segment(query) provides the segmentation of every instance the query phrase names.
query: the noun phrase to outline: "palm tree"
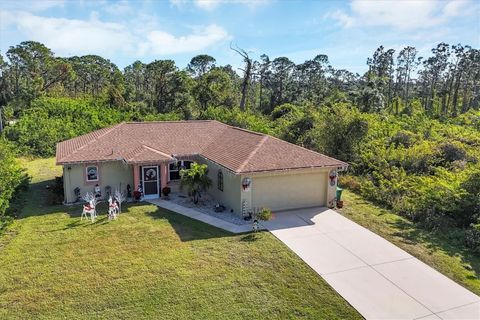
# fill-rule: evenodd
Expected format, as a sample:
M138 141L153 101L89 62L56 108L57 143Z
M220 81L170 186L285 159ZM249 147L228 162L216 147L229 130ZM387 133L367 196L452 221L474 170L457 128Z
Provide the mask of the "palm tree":
M212 184L212 180L207 176L208 168L206 164L200 164L193 162L190 167L190 169L184 169L180 170L180 175L181 179L180 188L182 189L186 187L190 196L191 196L194 203L197 204L201 195L200 192L209 188Z

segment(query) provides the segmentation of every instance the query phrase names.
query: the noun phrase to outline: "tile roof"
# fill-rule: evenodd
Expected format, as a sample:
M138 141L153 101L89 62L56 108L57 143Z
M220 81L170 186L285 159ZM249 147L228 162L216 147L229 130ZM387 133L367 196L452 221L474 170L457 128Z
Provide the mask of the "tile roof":
M176 157L198 155L208 159L238 174L242 173L320 167L344 167L346 163L273 137L231 126L212 120L199 120L193 121L133 122L121 123L112 127L101 129L85 135L61 142L57 144L56 157L57 164L61 164L123 160L129 163L141 164L171 161Z

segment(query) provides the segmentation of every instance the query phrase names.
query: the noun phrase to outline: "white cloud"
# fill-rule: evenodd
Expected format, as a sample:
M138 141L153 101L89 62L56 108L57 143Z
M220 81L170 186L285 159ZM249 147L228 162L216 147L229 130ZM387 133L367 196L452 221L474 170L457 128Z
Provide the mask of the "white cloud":
M192 34L177 37L167 32L156 30L150 32L147 37L147 41L141 44L141 54L150 53L164 55L182 53L193 52L203 50L217 43L230 39L230 37L224 29L214 24L208 26L196 28Z
M206 49L220 42L231 39L226 30L217 25L213 24L206 26L198 26L189 34L177 36L158 28L157 24L151 22L138 25L139 19L134 19L132 23L115 23L102 21L96 11L92 11L88 20L44 17L23 11L0 11L1 29L14 28L27 39L42 42L57 54L63 56L73 55L94 54L102 55L113 54L119 51L133 55L157 54L162 55L193 52Z
M170 2L173 6L182 7L189 4L189 3L193 3L196 7L205 10L212 10L223 4L239 4L244 5L252 9L258 6L263 5L269 2L271 0L189 0L170 0Z
M131 45L133 40L132 36L128 31L125 26L117 23L103 22L98 19L98 14L92 13L89 20L83 20L45 17L36 15L22 11L2 12L2 16L10 17L7 21L6 26L12 25L26 38L44 43L48 47L58 54L62 55L81 54L101 54L105 52L111 52Z
M132 9L128 1L125 0L113 3L107 3L105 6L105 11L113 15L124 15L132 12Z
M57 7L64 7L66 0L30 0L28 1L1 1L1 6L3 9L16 10L27 10L35 12L42 11Z
M335 10L337 11L330 12L325 15L326 18L330 18L337 21L339 26L341 26L345 28L347 28L351 27L354 23L354 18L350 16L343 11L341 10Z
M471 0L452 0L448 1L430 0L407 0L399 1L377 0L353 0L350 4L351 14L338 10L327 14L327 18L335 19L342 26L346 28L354 26L389 26L401 30L425 29L445 23L450 18L464 14L469 11L468 6L473 5Z

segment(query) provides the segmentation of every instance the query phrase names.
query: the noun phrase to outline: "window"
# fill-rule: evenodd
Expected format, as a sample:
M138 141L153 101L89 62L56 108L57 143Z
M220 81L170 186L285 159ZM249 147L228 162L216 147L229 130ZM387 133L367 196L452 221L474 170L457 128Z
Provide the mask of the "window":
M217 176L217 186L220 191L223 191L224 189L223 178L223 174L222 170L219 170Z
M87 166L86 169L86 181L89 182L94 181L98 181L98 167L96 166Z
M169 179L170 181L175 180L179 180L180 178L180 170L183 169L190 169L192 162L193 161L179 161L176 163L170 163L169 166Z

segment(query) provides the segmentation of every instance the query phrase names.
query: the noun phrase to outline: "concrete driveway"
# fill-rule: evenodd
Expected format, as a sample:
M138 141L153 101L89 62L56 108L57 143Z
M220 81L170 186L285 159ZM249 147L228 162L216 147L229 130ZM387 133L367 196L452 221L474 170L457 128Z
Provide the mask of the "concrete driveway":
M275 236L283 242L320 275L341 295L367 319L480 319L480 298L448 278L381 237L346 218L331 209L315 208L276 213L275 219L264 224Z

